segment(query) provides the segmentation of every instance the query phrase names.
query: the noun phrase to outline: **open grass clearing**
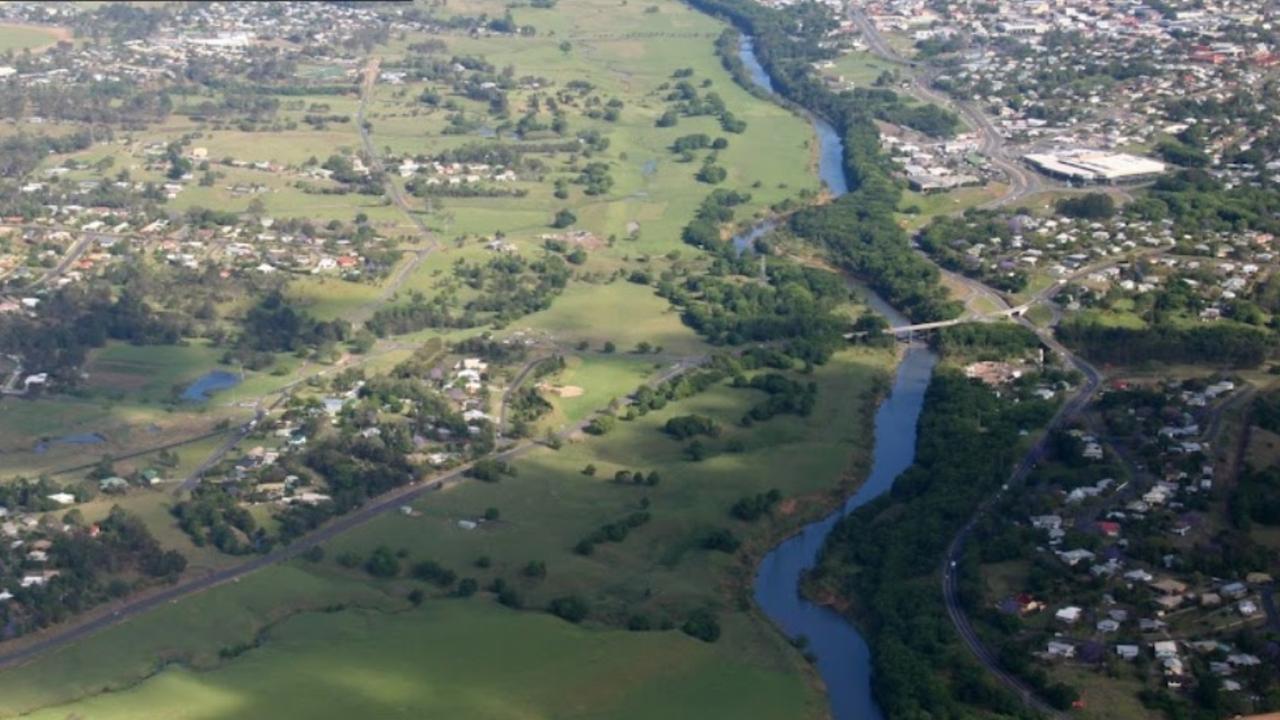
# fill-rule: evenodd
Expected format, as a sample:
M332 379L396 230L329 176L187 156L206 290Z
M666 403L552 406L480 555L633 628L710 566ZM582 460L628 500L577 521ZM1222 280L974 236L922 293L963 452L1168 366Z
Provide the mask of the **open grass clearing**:
M65 28L46 26L29 25L17 23L0 23L0 52L4 52L30 50L34 51L49 47L63 40L69 40L72 36L71 32Z
M618 352L632 351L642 341L661 348L666 355L690 355L705 353L710 347L682 322L677 311L664 299L657 296L652 287L620 281L599 285L581 283L573 284L546 310L526 316L509 328L508 333L520 332L543 338L563 347L572 347L585 340L593 351L602 349L605 342L613 341Z

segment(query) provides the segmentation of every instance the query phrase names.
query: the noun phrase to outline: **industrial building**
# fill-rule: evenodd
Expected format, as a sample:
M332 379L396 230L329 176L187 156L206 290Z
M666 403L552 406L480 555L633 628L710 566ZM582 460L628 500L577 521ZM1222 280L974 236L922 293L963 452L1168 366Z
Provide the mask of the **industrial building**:
M1072 150L1049 153L1028 154L1023 157L1030 165L1047 175L1060 179L1084 183L1114 184L1137 182L1154 178L1165 171L1165 163L1124 153L1113 153L1091 150Z

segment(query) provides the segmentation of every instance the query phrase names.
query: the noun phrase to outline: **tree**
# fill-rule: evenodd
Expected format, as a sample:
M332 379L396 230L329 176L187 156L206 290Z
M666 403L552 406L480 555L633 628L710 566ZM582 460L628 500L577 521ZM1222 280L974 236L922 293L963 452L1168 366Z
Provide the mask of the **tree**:
M586 618L589 612L589 606L581 597L574 595L554 598L549 605L550 612L558 617L575 624L579 623Z
M682 631L691 636L708 643L715 642L720 637L721 631L718 620L713 612L706 608L693 611L682 627Z
M611 431L616 425L616 418L611 415L601 415L593 418L584 428L584 431L593 435L604 435Z
M1116 209L1114 201L1111 196L1104 193L1093 192L1077 197L1064 198L1058 201L1056 206L1059 213L1074 218L1099 220L1112 217Z
M388 546L382 545L375 549L365 563L365 569L369 574L379 578L389 578L397 576L400 570L400 563L394 552Z
M551 226L558 229L566 228L577 222L577 217L573 212L567 209L560 209L555 215Z

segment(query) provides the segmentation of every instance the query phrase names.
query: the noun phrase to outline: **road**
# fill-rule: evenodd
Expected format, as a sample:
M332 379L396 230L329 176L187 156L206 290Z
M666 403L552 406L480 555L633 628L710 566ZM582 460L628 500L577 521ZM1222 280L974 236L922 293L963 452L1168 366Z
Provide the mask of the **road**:
M957 110L981 136L979 150L1009 179L1009 188L1003 195L983 207L992 207L1011 205L1047 188L1043 178L1023 167L1009 154L1003 137L988 117L972 104L943 96L929 87L930 74L916 63L904 58L891 48L861 8L851 7L850 17L873 53L885 60L909 68L912 72L913 95L920 99ZM1005 306L994 315L1012 317L1036 334L1044 345L1082 373L1085 381L1055 414L1040 437L1016 465L1007 485L1011 489L1021 486L1043 456L1050 432L1076 417L1090 402L1101 385L1101 374L1091 365L1071 352L1053 337L1052 330L1037 327L1023 316L1026 309L1039 302L1048 303L1071 280L1120 261L1116 259L1082 269L1042 290L1025 303L1015 307ZM964 643L989 673L1037 712L1055 718L1065 717L1037 695L1034 690L1019 678L1005 671L977 634L959 601L957 571L964 546L978 518L996 504L1003 489L983 503L952 540L944 557L941 570L943 597L948 616ZM965 278L965 283L972 291L1003 298L997 291L971 278ZM1055 324L1060 313L1054 312Z
M375 57L367 62L361 87L361 95L357 113L357 124L363 149L371 171L382 174L384 190L387 195L413 225L425 243L423 247L416 249L408 262L399 265L385 284L377 297L358 310L352 320L356 324L368 319L376 309L397 293L404 282L438 246L434 234L406 197L403 190L386 170L380 154L375 147L366 117L368 107L379 73L380 59Z
M500 442L508 426L507 416L510 400L526 379L528 375L534 371L537 366L556 356L545 354L539 354L525 363L518 371L516 375L504 390L500 403L499 418L496 430Z
M982 206L988 208L1014 204L1029 196L1043 191L1050 186L1042 176L1022 166L1019 161L1008 152L1004 138L986 114L970 102L951 98L931 88L932 72L918 63L904 58L890 46L861 7L850 6L849 16L872 53L884 60L904 67L912 71L910 93L922 101L949 108L961 115L980 134L979 152L988 157L991 163L1005 174L1011 187L1004 195Z
M1021 679L1006 672L985 645L974 629L959 600L957 571L965 543L979 517L997 502L1003 490L982 504L977 511L953 539L945 554L942 570L942 586L945 606L950 620L966 645L988 672L1035 710L1050 717L1064 716L1045 702ZM1024 319L1019 320L1034 332L1055 352L1065 358L1084 374L1085 381L1072 397L1060 407L1040 437L1018 463L1010 477L1008 484L1010 490L1020 487L1043 456L1050 432L1076 416L1089 403L1101 384L1101 375L1095 368L1072 354L1049 334Z

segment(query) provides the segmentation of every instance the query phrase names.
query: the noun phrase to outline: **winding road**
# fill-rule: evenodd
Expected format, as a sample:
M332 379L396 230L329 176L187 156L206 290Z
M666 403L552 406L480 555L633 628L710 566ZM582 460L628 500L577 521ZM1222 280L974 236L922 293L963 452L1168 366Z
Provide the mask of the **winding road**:
M991 509L1006 490L1020 487L1044 455L1046 443L1051 432L1077 416L1091 401L1101 384L1102 376L1096 368L1072 353L1053 337L1052 330L1038 327L1024 317L1025 310L1038 303L1052 304L1051 300L1066 284L1083 275L1123 261L1117 258L1081 269L1043 289L1021 306L1003 309L994 314L1013 318L1036 334L1044 345L1082 373L1085 381L1057 411L1042 434L1018 463L1004 488L985 501L952 540L945 555L941 569L942 588L947 614L960 637L975 657L990 674L1036 712L1054 718L1064 717L1022 680L1006 671L978 636L959 599L958 571L965 544L980 516ZM970 103L946 97L929 87L930 71L917 63L904 58L890 47L861 7L851 6L849 16L872 52L883 59L912 70L912 94L919 99L957 110L978 132L981 138L979 150L1009 178L1009 189L1001 196L982 207L989 208L1011 205L1047 188L1043 178L1023 167L1009 154L1003 137L984 113ZM951 274L975 293L1000 296L997 291L971 278ZM1055 325L1060 313L1054 312ZM942 322L927 325L946 326Z

